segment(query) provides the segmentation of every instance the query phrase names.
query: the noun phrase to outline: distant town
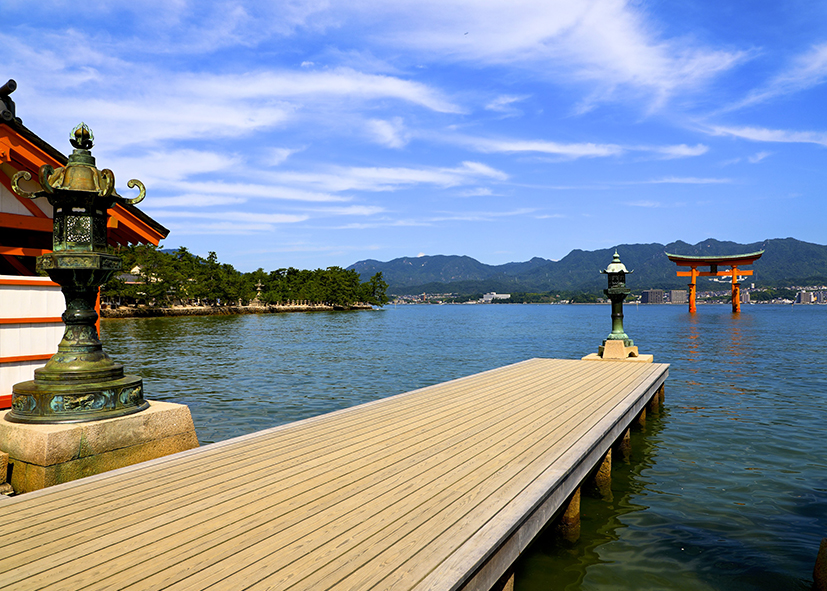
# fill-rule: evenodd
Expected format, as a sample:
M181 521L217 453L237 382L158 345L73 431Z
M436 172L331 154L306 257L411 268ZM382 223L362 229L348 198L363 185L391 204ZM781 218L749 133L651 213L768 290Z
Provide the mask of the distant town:
M531 293L515 294L490 292L484 294L430 293L391 296L390 303L395 305L412 304L483 304L528 303L569 304L586 303L608 303L608 299L590 294L579 294L575 295L547 293L543 294ZM827 286L794 286L779 288L756 288L753 282L748 288L742 284L740 295L742 304L827 304ZM625 302L633 304L688 304L688 290L675 290L647 289L638 294L631 294ZM722 304L730 302L731 290L728 283L725 289L697 292L697 304Z

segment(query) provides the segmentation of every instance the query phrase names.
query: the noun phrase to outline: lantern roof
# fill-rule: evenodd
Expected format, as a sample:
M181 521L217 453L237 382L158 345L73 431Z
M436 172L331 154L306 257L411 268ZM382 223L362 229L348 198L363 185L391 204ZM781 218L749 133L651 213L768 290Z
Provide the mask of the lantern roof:
M605 270L601 270L601 273L607 274L626 273L631 273L632 271L627 270L624 264L620 260L619 254L615 248L615 250L612 261Z
M115 203L135 205L144 199L145 189L142 183L135 178L126 183L130 188L139 187L139 195L133 199L122 198L115 190L115 181L113 172L108 169L98 170L95 165L95 160L90 151L93 146L93 133L85 123L81 123L72 130L70 142L74 149L65 166L55 169L49 165L42 165L39 172L39 183L42 190L34 193L22 189L17 182L21 179L30 180L32 175L27 171L19 171L12 179L12 189L20 196L30 198L41 196L47 196L51 202L56 191L65 191L95 194L99 197L109 198L108 204L99 205L107 209Z

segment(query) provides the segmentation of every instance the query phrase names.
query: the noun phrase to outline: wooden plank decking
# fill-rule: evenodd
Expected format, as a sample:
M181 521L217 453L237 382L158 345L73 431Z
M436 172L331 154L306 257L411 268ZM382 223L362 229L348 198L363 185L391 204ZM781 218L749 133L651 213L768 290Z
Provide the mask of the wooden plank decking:
M275 589L487 589L495 582L627 428L668 375L668 365L661 364L535 359L24 495L0 503L0 582L4 589L28 590Z

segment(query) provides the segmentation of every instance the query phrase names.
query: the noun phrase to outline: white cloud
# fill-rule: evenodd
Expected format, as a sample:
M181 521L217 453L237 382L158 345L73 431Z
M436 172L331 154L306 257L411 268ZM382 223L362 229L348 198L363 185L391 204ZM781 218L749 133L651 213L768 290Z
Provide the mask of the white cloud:
M480 177L504 180L508 178L506 174L481 163L465 161L461 166L454 168L362 167L332 167L325 172L281 172L273 173L272 177L282 183L314 187L323 191L337 192L353 190L376 191L389 191L420 184L429 184L445 187L457 186L477 183Z
M630 151L651 152L664 159L669 159L698 156L707 152L709 148L701 143L691 147L687 144L655 146L624 145L588 142L584 143L563 143L545 140L532 140L477 137L457 134L436 136L442 141L461 145L473 150L485 153L528 153L549 154L569 158L618 156Z
M158 197L151 195L148 190L148 195L142 205L142 209L152 209L176 207L209 207L223 205L238 204L247 202L248 198L228 195L215 195L199 193L195 194L190 193L178 195L170 197Z
M796 57L792 62L784 67L782 72L768 81L766 85L752 91L741 101L725 109L732 110L768 101L774 98L800 92L822 84L827 80L827 42L813 47L809 51Z
M147 208L147 213L155 217L177 235L216 234L246 234L268 232L274 231L276 225L293 224L308 220L310 215L302 214L290 214L231 211L218 212L154 210ZM205 223L198 220L210 220Z
M464 197L487 196L493 195L493 191L487 187L480 187L478 188L470 189L460 192L460 195Z
M367 100L392 98L412 103L438 112L449 113L461 113L462 109L445 98L439 92L424 84L387 75L366 74L349 68L337 68L325 71L267 71L237 75L233 74L213 75L192 75L184 77L177 86L180 91L186 90L201 96L214 96L236 99L290 99L297 98L318 100L325 97L336 98L346 97L359 98Z
M513 105L526 99L528 95L517 96L513 95L502 95L485 105L485 109L510 115L515 115L521 112L513 106Z
M405 146L409 140L409 136L406 132L402 118L395 117L389 120L372 119L368 121L368 129L374 140L383 145L394 148L400 148Z
M763 160L772 154L771 152L761 151L748 158L748 161L753 164L757 163Z
M213 212L179 211L164 211L162 215L164 219L179 218L212 219L234 222L243 222L272 225L273 224L295 223L308 220L309 215L277 214L270 214L255 212L243 212L235 211Z
M532 208L521 208L516 210L504 211L486 211L450 212L446 212L442 215L435 216L427 219L427 221L432 222L459 221L493 221L505 217L520 216L530 214L536 210Z
M444 169L447 171L463 174L467 173L476 176L483 176L500 180L506 180L509 176L503 172L478 162L466 161L462 162L462 166L454 169Z
M340 207L333 207L312 209L312 212L326 215L341 216L348 216L352 215L357 216L367 216L376 215L385 211L385 208L380 206L356 205L350 205L352 206Z
M619 155L623 152L623 147L611 144L577 143L566 144L542 140L530 140L498 139L457 135L456 136L442 136L445 141L462 145L479 152L488 153L508 153L531 152L550 154L574 158L585 157L599 157Z
M314 202L328 202L349 201L349 197L304 190L288 186L253 184L255 183L237 183L218 181L202 182L170 183L169 188L174 189L178 188L189 193L193 191L204 195L219 196L228 196L247 199L254 198Z
M157 145L168 140L237 137L281 124L290 119L292 108L288 105L260 105L220 100L208 95L198 96L186 93L176 95L160 92L143 100L135 100L127 94L109 100L72 96L60 98L61 110L55 111L48 106L58 99L49 94L41 95L27 107L36 109L45 128L50 129L66 127L67 121L86 121L93 129L97 138L96 155L100 156L131 146L144 147Z
M107 55L100 45L79 44L73 33L62 36L45 35L33 49L16 39L0 34L8 58L25 73L21 79L28 97L21 115L31 122L27 114L36 113L35 127L47 129L62 128L84 120L95 130L102 154L130 146L154 146L166 140L216 139L241 137L310 118L338 121L345 119L342 115L361 111L366 104L382 101L393 101L440 113L461 113L464 109L429 84L392 75L366 73L344 67L316 70L263 69L262 64L246 63L242 73L176 71L164 62L134 62L126 58ZM397 129L396 143L404 139Z
M643 201L626 202L625 204L628 206L648 208L659 208L663 205L659 202L653 201L649 201L641 200Z
M506 3L493 0L398 0L391 3L363 3L359 5L363 11L383 14L383 31L374 34L383 44L411 48L434 59L489 64L518 64L546 77L593 83L596 87L587 104L613 99L623 86L645 93L650 104L660 104L680 89L691 90L744 59L746 53L710 50L695 43L689 38L665 39L656 35L644 12L621 0L517 0Z
M367 223L355 223L343 225L335 229L357 230L385 227L424 227L435 226L447 222L494 222L505 217L525 216L537 211L532 208L520 208L515 210L499 211L439 212L431 216L427 216L417 219L408 218L400 219L394 219L387 217Z
M708 146L702 144L698 144L694 146L689 146L685 144L678 145L648 148L654 152L661 154L664 159L670 159L697 156L705 154L709 150Z
M294 149L284 148L269 148L269 154L266 158L268 166L276 166L281 164L287 160L292 155L303 150L303 148Z
M709 131L714 135L727 135L755 141L768 142L793 143L810 143L827 146L827 133L823 132L803 131L774 130L770 129L753 127L732 127L714 126Z
M164 222L167 227L173 232L175 236L188 235L243 235L257 233L265 233L272 232L274 228L271 224L250 222L246 223L232 222L204 223L194 223L190 222L183 224L172 224Z
M162 151L151 151L145 154L128 156L110 155L105 160L105 166L116 171L123 171L132 178L138 178L146 184L154 183L160 185L173 181L181 181L191 176L222 171L239 166L243 160L239 155L188 149ZM127 179L119 180L119 184L125 185Z

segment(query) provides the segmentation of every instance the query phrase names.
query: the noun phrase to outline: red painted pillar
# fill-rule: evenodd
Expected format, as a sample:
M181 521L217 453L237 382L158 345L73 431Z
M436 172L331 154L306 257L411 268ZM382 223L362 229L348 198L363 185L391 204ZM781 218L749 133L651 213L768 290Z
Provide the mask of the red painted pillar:
M689 284L689 313L695 313L697 309L696 308L696 279L698 275L697 267L692 265L691 270L691 281Z

